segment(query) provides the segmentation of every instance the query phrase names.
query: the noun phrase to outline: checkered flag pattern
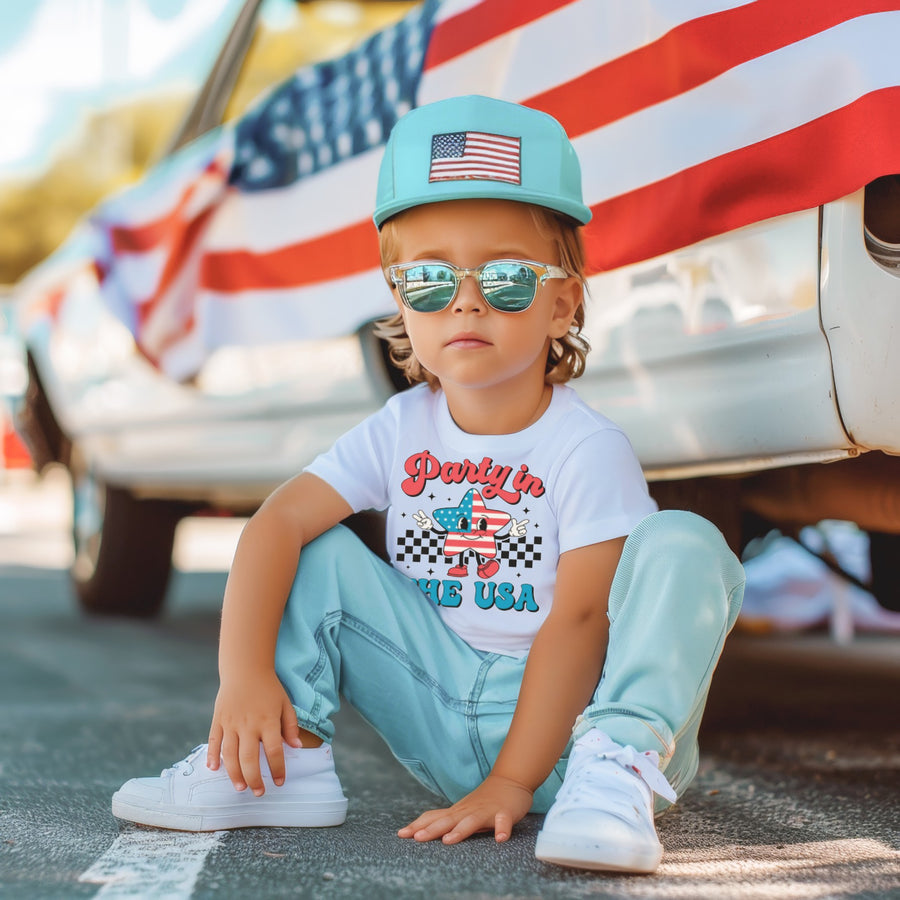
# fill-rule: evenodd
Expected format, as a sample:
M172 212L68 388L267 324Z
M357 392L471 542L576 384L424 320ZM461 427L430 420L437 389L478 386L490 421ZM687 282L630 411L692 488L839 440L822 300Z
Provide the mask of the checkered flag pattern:
M403 535L397 536L397 551L394 556L395 563L416 563L427 562L431 564L436 564L444 559L441 550L443 543L442 537L430 532L418 532L408 528Z
M444 535L408 529L397 537L397 551L394 556L395 563L423 563L436 564L445 560L442 551ZM529 539L512 540L497 543L498 554L496 558L510 568L515 569L521 568L530 569L541 557L542 536L535 536Z
M502 561L512 569L523 568L530 569L536 561L540 561L541 555L540 549L542 542L541 536L535 536L530 539L513 540L498 545L497 559Z

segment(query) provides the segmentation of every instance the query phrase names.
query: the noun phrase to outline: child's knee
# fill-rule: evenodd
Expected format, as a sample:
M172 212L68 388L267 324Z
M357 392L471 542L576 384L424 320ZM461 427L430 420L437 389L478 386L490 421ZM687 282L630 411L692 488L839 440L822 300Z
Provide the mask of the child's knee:
M617 577L623 577L627 584L639 583L651 591L658 605L661 594L675 597L683 613L691 606L707 611L714 606L721 609L731 628L740 608L744 582L743 567L728 546L721 532L711 522L691 512L666 509L647 516L633 530L626 543ZM619 608L611 599L611 614Z
M338 524L320 535L301 549L300 560L301 566L314 565L318 567L346 563L350 557L367 549L359 538L349 529L342 525Z
M695 542L699 545L725 545L724 538L718 528L702 516L686 510L661 510L645 517L634 529L633 534L645 532L659 540L691 542Z
M361 552L367 552L365 547L351 531L342 525L337 525L323 533L301 548L298 564L288 601L288 609L295 607L297 598L302 598L302 606L310 606L311 597L326 593L335 593L336 587L341 578L341 572L351 571L355 569L354 557Z
M692 512L680 510L662 510L646 517L638 524L627 540L634 545L632 549L672 566L713 566L733 570L736 576L742 578L740 563L727 544L720 530L708 520Z

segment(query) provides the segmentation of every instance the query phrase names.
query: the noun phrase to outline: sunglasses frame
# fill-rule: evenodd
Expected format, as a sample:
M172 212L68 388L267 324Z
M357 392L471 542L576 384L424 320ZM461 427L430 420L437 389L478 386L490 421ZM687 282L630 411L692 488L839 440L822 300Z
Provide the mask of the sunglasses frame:
M543 287L547 280L555 278L569 278L570 274L561 267L535 261L510 258L489 260L474 268L458 267L446 261L427 259L406 263L391 265L385 271L390 281L397 290L405 306L414 312L425 313L444 311L452 304L458 294L463 279L470 276L475 277L478 284L479 291L487 304L493 309L499 312L513 314L526 311L533 305L539 287ZM538 278L533 295L527 306L514 310L497 307L484 292L480 276L486 267L503 263L510 263L531 269ZM405 273L411 269L427 265L441 265L451 270L455 281L453 293L445 305L438 309L428 310L416 309L410 302L406 294L404 283Z

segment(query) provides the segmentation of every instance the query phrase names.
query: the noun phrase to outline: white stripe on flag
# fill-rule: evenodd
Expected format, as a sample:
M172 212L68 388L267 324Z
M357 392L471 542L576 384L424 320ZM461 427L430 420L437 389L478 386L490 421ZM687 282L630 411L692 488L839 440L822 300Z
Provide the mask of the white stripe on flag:
M197 297L197 305L201 312L199 324L208 340L214 342L256 344L302 337L334 337L350 333L358 327L360 322L395 312L396 308L381 271L376 268L359 274L302 287L281 289L245 290L235 294L223 294L210 290L202 290ZM228 311L228 320L206 321L201 310L220 306Z
M747 5L750 0L659 0L653 3L599 3L595 0L578 0L521 27L505 33L424 73L417 100L419 105L451 96L475 93L520 102L583 75L587 71L655 41L677 26L699 17Z
M438 7L435 17L435 23L441 23L480 4L484 0L443 0Z
M738 66L692 90L654 105L572 141L582 162L584 201L591 205L663 179L698 164L777 135L852 103L868 92L898 84L900 77L900 56L895 52L900 28L900 11L859 17ZM844 59L845 65L835 65L835 61Z
M376 184L383 148L379 147L318 173L276 190L245 192L230 190L205 239L205 249L210 252L220 252L234 249L264 252L315 238L372 217Z
M250 290L224 294L209 290L199 290L194 297L194 328L176 342L160 350L160 360L164 370L176 379L191 375L213 349L227 345L257 346L289 340L331 338L352 333L364 322L391 314L396 308L380 269L375 268L353 276L328 281L301 288Z
M227 126L209 133L149 170L145 176L134 185L104 200L102 208L104 222L122 224L128 227L138 227L143 223L152 222L167 215L173 210L184 191L196 182L198 175L215 159L224 171L230 168L234 152L234 130Z
M105 289L120 292L129 297L134 305L138 305L156 291L169 256L168 247L161 246L142 252L124 252L119 254L104 286Z

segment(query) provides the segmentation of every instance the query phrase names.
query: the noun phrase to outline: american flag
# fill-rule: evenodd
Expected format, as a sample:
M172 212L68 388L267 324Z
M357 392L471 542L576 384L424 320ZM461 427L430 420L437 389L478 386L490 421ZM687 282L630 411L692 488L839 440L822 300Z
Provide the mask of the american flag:
M220 128L154 170L138 186L101 205L87 221L90 271L96 272L107 303L130 326L144 354L175 377L189 377L218 346L340 335L393 308L379 268L376 234L371 220L377 171L384 141L393 122L410 107L457 94L482 93L536 107L556 116L570 134L582 163L585 200L595 216L585 232L589 264L597 272L644 260L745 225L817 205L850 194L877 176L900 172L900 9L885 0L650 0L636 4L582 0L425 0L397 24L373 36L341 59L301 69L235 124Z
M516 184L520 183L520 138L477 132L460 132L434 135L432 139L431 162L428 182L471 179L503 181Z

